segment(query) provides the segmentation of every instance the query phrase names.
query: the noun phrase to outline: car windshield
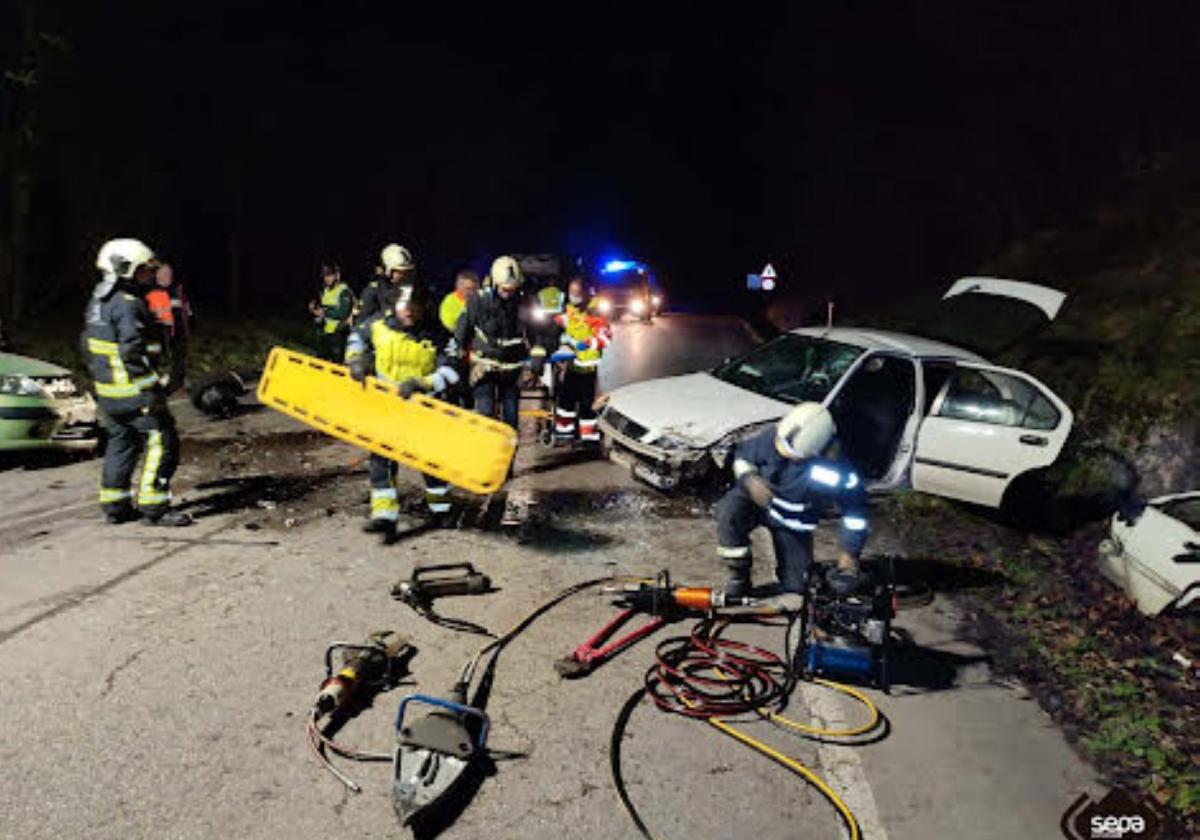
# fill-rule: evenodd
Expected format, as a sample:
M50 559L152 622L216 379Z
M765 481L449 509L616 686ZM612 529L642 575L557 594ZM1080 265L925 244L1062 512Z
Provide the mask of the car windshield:
M825 398L857 358L864 352L863 348L802 335L786 334L764 344L742 357L719 366L713 373L719 379L770 398L790 403L813 401L820 402Z

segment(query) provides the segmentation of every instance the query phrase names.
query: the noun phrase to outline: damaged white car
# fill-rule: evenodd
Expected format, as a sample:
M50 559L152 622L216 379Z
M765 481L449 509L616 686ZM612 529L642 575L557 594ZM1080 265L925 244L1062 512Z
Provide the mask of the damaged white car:
M1112 518L1110 536L1099 545L1099 569L1106 578L1125 590L1141 612L1148 615L1157 615L1169 609L1181 610L1200 601L1200 490L1187 493L1164 496L1150 501L1139 511L1119 513Z
M1033 284L991 278L962 278L944 295L939 322L924 336L858 328L802 328L786 333L711 371L632 384L613 391L599 420L609 457L630 467L634 476L665 491L697 481L727 467L732 446L782 417L793 404L820 401L835 416L844 450L876 492L904 487L997 508L1018 477L1050 465L1061 452L1074 422L1070 408L1043 383L1023 372L990 365L977 351L995 353L1055 318L1066 296L1061 292ZM964 338L946 341L947 325Z

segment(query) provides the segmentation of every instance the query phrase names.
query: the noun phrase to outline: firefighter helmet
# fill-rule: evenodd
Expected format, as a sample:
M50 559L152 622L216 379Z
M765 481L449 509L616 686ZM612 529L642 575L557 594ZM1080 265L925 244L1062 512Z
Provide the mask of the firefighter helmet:
M826 448L836 433L836 427L830 412L821 404L814 402L806 402L798 405L779 421L776 432L776 445L779 451L788 458L799 460L816 456Z
M493 285L511 289L519 288L523 282L523 276L519 264L512 256L501 256L494 261L492 265L490 275Z
M391 243L382 249L380 258L386 273L411 270L416 266L411 253L404 247L395 243Z
M102 272L127 279L132 277L139 266L154 263L154 252L140 240L127 238L109 240L99 250L95 265Z

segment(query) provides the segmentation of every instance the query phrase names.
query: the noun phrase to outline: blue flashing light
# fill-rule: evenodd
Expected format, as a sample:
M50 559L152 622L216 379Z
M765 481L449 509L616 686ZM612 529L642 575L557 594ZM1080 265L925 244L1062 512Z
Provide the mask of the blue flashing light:
M602 267L602 273L608 274L632 270L640 267L639 263L635 261L625 260L610 260Z

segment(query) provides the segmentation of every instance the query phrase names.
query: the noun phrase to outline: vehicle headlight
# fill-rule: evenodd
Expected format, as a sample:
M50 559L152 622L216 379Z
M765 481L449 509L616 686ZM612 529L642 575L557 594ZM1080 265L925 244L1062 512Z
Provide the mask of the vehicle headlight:
M540 323L545 321L547 316L545 310L539 305L535 305L531 307L531 317L533 321Z
M40 383L30 377L22 375L5 375L0 377L0 394L13 396L32 397L47 397L46 391Z
M640 298L635 298L630 305L631 312L634 314L642 314L645 309L645 302Z
M606 298L600 298L597 302L597 308L600 313L606 315L610 313L612 309L612 302Z
M665 434L653 440L652 445L665 451L677 451L690 449L694 448L693 444L683 438L669 434Z
M653 295L651 298L651 302L654 307L659 307L662 302L661 296L657 295Z

